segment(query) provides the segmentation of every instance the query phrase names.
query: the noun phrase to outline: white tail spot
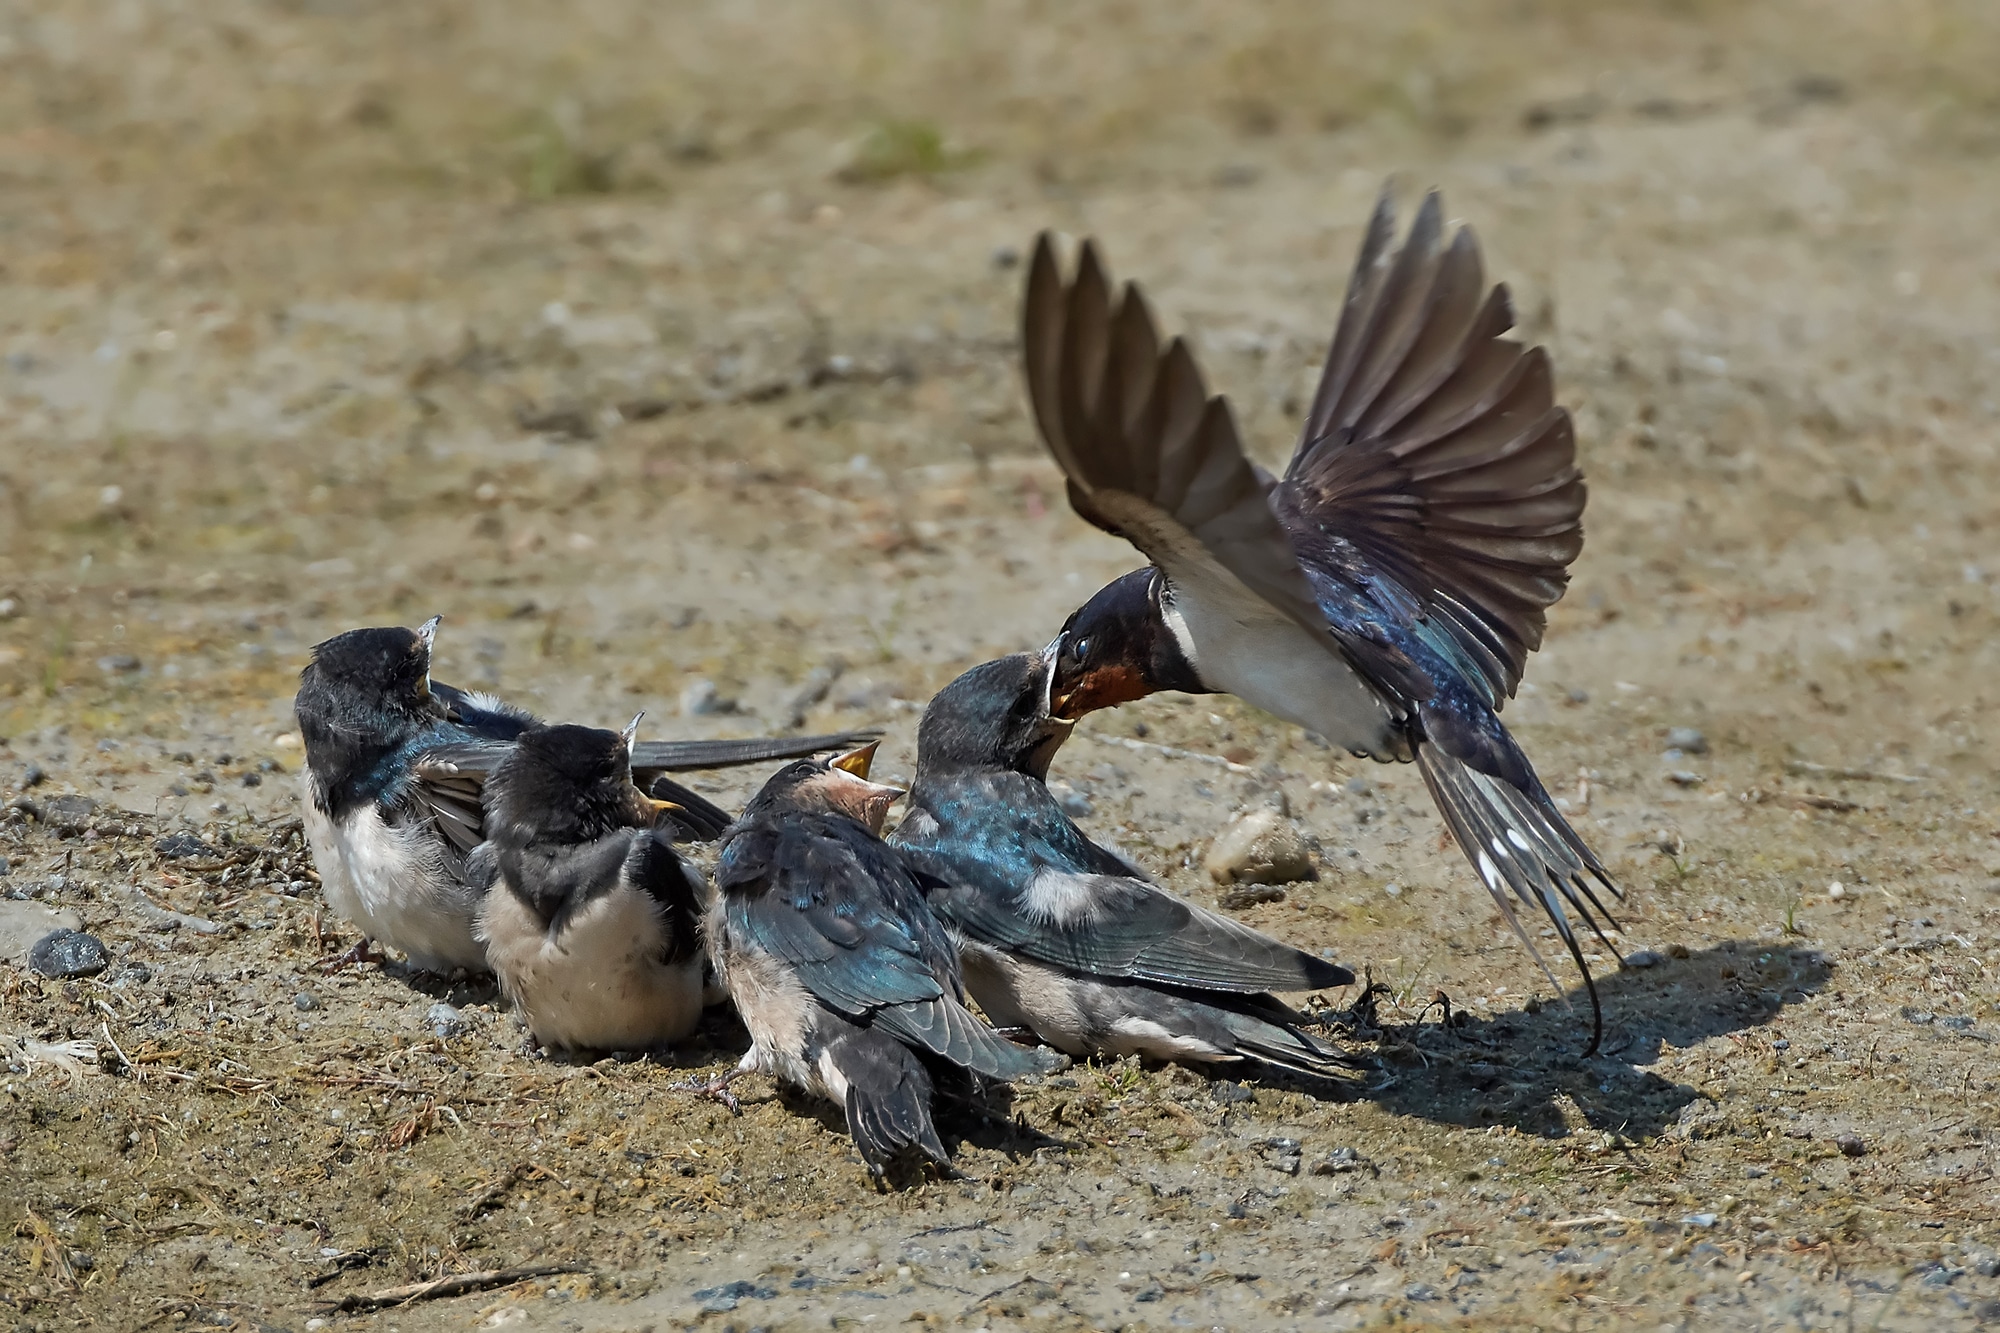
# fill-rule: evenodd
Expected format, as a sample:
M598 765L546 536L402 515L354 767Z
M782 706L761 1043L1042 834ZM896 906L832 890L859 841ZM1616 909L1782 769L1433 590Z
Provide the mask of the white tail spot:
M1479 855L1478 866L1480 873L1490 889L1497 891L1501 888L1501 877L1498 867L1488 854L1482 850Z

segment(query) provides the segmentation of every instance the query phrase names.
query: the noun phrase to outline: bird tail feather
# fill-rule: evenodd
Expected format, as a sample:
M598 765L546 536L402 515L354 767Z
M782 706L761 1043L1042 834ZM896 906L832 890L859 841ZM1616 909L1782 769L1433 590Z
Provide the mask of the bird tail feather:
M1593 1012L1593 1036L1589 1051L1594 1053L1602 1036L1601 1007L1593 977L1578 945L1571 914L1581 919L1615 957L1617 952L1605 932L1619 927L1596 890L1602 888L1619 900L1622 894L1602 863L1570 825L1538 782L1526 790L1472 768L1427 739L1416 746L1416 762L1442 815L1507 922L1556 987L1562 989L1515 912L1515 901L1532 906L1547 916L1582 975Z
M948 1168L950 1156L939 1136L931 1113L933 1083L918 1057L890 1036L865 1029L851 1029L830 1040L825 1053L846 1083L844 1106L850 1133L871 1173L880 1176L884 1167L907 1149L914 1148L932 1161Z

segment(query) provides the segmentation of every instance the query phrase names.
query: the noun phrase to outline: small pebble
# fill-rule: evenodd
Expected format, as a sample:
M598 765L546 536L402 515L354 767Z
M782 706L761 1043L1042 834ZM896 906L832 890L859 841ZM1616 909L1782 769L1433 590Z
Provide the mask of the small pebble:
M127 654L110 654L98 658L96 664L101 671L107 674L125 674L139 671L142 664L137 657Z
M220 856L221 852L192 833L177 832L155 841L154 848L155 853L165 859L184 859L191 858L212 859Z
M1845 897L1847 890L1841 881L1836 880L1829 883L1826 891L1828 899L1839 900Z
M98 808L98 803L91 798L73 794L53 797L44 803L40 816L43 821L60 832L68 834L82 833L89 825L90 817Z
M1707 753L1708 743L1704 735L1700 730L1689 727L1676 727L1670 729L1665 736L1667 748L1680 750L1684 753L1697 755Z
M681 715L689 717L732 713L738 710L736 700L722 698L714 682L705 678L694 678L684 686L679 697L679 708Z
M1651 949L1637 951L1623 958L1624 966L1631 968L1649 968L1663 964L1666 960L1666 956Z
M1851 1134L1836 1136L1835 1145L1843 1155L1852 1158L1857 1158L1865 1155L1868 1151L1866 1143L1858 1136Z
M20 784L24 790L41 785L46 780L47 774L41 765L30 763L25 770Z
M102 943L93 936L80 931L61 929L44 936L29 950L28 963L31 970L42 976L54 979L71 979L96 975L104 971L109 964L109 955Z
M1361 1157L1356 1149L1349 1147L1341 1147L1334 1150L1315 1165L1311 1173L1316 1176L1328 1176L1350 1173L1362 1169L1367 1163L1367 1159Z
M1247 886L1233 889L1219 896L1218 905L1225 910L1237 911L1265 903L1285 901L1288 895L1284 888L1267 884L1252 884Z
M427 1013L427 1019L438 1039L447 1039L463 1035L470 1028L463 1014L453 1006L441 1002L431 1006Z
M1275 809L1264 808L1245 813L1216 837L1203 863L1207 873L1219 883L1286 884L1318 878L1311 850L1298 826Z
M1702 1229L1713 1228L1719 1220L1717 1214L1710 1212L1704 1212L1687 1215L1682 1220L1684 1225Z
M1690 787L1701 785L1704 780L1700 774L1686 770L1674 770L1667 773L1668 780L1679 786Z
M304 1013L320 1009L320 1002L316 996L309 992L301 991L293 997L294 1008Z

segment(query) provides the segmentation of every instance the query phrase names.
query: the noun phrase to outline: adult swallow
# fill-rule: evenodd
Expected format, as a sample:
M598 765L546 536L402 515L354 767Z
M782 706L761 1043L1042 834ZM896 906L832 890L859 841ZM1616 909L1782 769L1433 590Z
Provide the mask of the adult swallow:
M1307 1074L1329 1077L1344 1064L1336 1052L1299 1029L1297 1015L1270 994L1349 985L1351 972L1163 890L1115 854L1096 844L1068 818L1045 786L1048 765L1073 725L1048 711L1055 651L1007 656L969 670L934 696L919 724L919 758L908 813L890 841L939 885L928 892L932 908L958 935L966 989L996 1024L1029 1028L1042 1040L1075 1057L1136 1055L1215 1069L1257 1061Z
M388 627L351 630L318 644L301 678L295 709L305 750L303 824L329 907L364 934L350 958L365 959L371 939L404 951L414 967L439 972L486 968L485 952L472 932L480 894L465 883L465 859L484 838L482 784L536 717L488 694L461 691L429 678L438 617L415 629ZM669 771L723 767L822 751L854 740L845 735L737 741L676 741L637 746L632 757L636 781L678 808L675 817L696 837L713 838L729 823L728 813L664 776Z
M549 1048L642 1050L682 1039L694 1029L703 1007L703 951L698 932L708 896L705 879L675 849L674 806L643 794L634 783L630 761L637 717L624 733L571 725L529 727L517 736L506 758L489 774L484 790L486 839L467 858L466 881L481 897L475 933L503 991L542 1045Z
M1514 931L1547 972L1508 895L1546 912L1583 977L1593 1008L1593 1052L1603 1032L1599 999L1570 922L1574 912L1603 940L1608 915L1596 889L1620 896L1605 867L1563 817L1500 718L1581 547L1584 494L1569 415L1554 403L1549 357L1503 336L1515 322L1505 286L1486 291L1478 247L1469 228L1445 241L1439 196L1428 195L1400 248L1387 194L1373 214L1319 385L1285 478L1274 480L1247 459L1227 399L1210 396L1186 343L1161 341L1142 295L1130 284L1118 293L1089 241L1066 281L1049 235L1040 237L1028 275L1023 317L1026 380L1040 434L1067 475L1070 503L1083 518L1132 542L1152 563L1100 589L1064 626L1054 688L1057 713L1070 718L1162 690L1229 692L1367 758L1416 762L1444 819Z
M727 1101L726 1084L743 1073L760 1072L842 1105L856 1146L877 1181L895 1157L911 1149L948 1171L950 1158L932 1119L932 1062L1000 1079L1012 1079L1043 1067L1036 1053L1005 1041L966 1007L953 941L926 904L920 881L880 836L886 810L902 791L867 780L873 744L835 759L793 762L770 779L723 838L706 932L711 958L753 1040L736 1069L702 1089Z

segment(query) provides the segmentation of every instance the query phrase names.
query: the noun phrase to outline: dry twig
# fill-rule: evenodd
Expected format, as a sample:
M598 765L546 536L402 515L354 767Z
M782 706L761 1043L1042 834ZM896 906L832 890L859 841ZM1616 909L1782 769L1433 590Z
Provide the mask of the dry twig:
M334 1301L320 1302L322 1309L329 1313L364 1311L406 1305L421 1301L448 1298L549 1276L590 1272L586 1265L569 1263L521 1266L449 1275L422 1282L384 1289L371 1293L351 1293Z

